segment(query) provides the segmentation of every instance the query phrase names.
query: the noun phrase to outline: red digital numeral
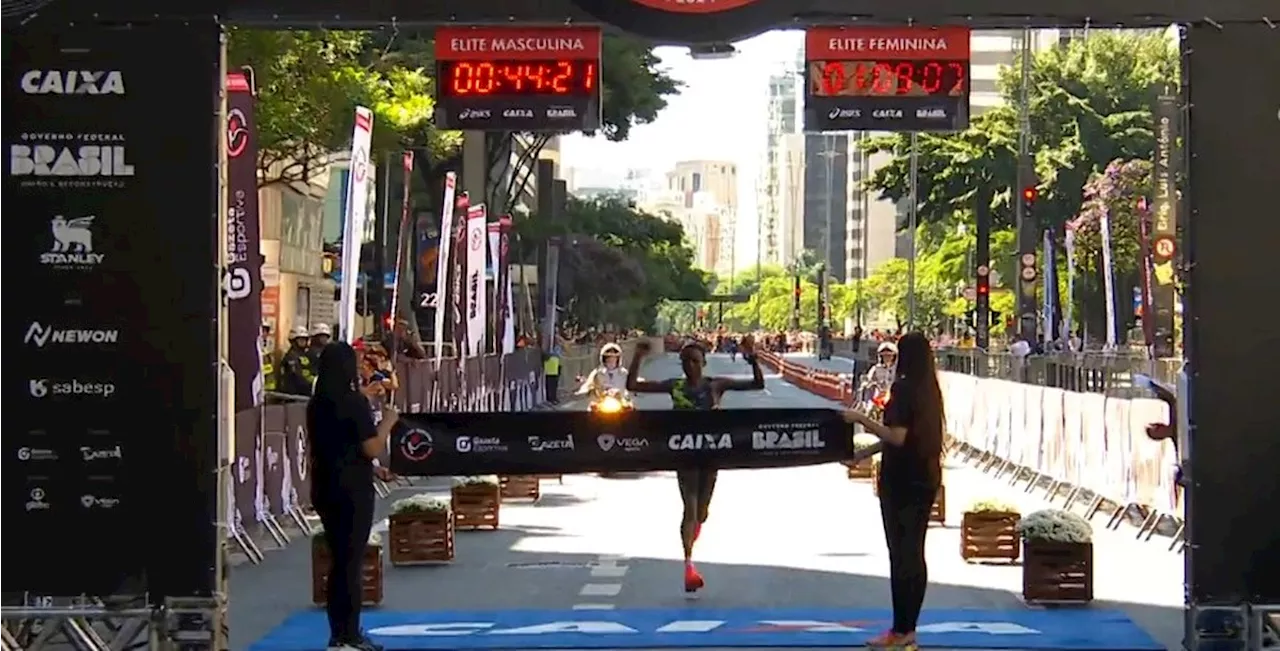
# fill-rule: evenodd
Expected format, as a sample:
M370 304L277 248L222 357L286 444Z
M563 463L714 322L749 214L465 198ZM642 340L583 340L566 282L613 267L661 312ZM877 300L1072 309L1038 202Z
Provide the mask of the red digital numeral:
M873 81L872 82L872 92L876 95L887 95L895 93L896 80L892 66L887 63L881 62L875 64Z
M452 75L451 84L454 94L459 95L467 95L472 92L474 71L472 67L469 63L461 62L454 66Z
M967 78L965 66L960 63L952 62L947 65L956 73L956 81L949 94L953 96L962 95L966 86Z
M897 77L896 94L901 95L906 95L911 94L914 84L913 78L914 72L914 65L908 62L900 62L895 67L894 73Z
M583 88L588 93L594 90L595 86L597 71L597 64L593 61L585 64L585 68L583 78ZM567 68L571 71L573 65L566 63Z
M941 87L943 78L943 70L941 64L934 62L929 62L924 65L921 77L921 84L927 94L937 94Z

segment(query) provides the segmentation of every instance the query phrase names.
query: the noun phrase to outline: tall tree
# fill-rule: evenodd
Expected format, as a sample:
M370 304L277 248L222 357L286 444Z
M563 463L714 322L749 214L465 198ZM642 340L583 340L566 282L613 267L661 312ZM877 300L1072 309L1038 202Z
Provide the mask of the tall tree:
M460 134L437 132L431 121L434 110L432 71L420 65L380 65L369 54L376 33L356 31L286 31L234 28L228 35L228 67L248 66L254 70L258 94L257 114L260 184L302 182L321 168L331 153L349 147L355 106L364 105L375 111L374 152L409 147L428 147L433 156L445 156L460 144Z
M582 326L611 324L623 328L652 326L657 313L657 307L666 298L708 296L711 276L693 266L693 251L685 244L685 235L680 225L636 209L621 197L605 196L587 200L571 198L561 219L553 220L534 215L517 218L514 224L516 259L529 259L553 237L560 237L562 247L559 292L566 300L565 306L572 320Z
M1038 214L1045 224L1059 226L1079 213L1082 201L1081 189L1090 176L1115 159L1150 159L1155 144L1150 110L1163 87L1177 84L1177 51L1162 33L1098 30L1086 37L1037 53L1032 61L1030 93L1031 148L1041 183ZM1002 71L999 86L1005 104L973 119L968 130L956 134L938 135L922 134L918 139L920 221L945 221L959 211L969 211L977 188L998 188L993 201L995 226L1011 226L1013 221L1009 189L1016 185L1019 87L1018 62ZM909 195L909 134L870 139L866 146L873 152L893 153L893 162L875 173L868 186L895 202Z

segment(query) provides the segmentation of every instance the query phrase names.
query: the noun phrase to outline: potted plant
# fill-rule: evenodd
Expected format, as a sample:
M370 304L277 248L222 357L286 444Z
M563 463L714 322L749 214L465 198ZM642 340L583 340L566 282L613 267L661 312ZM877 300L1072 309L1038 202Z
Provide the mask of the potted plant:
M1093 600L1093 565L1092 528L1084 518L1065 510L1049 509L1034 512L1021 518L1016 528L1023 541L1023 599L1032 603L1086 603Z
M455 477L451 491L451 502L456 528L473 530L483 527L489 527L496 530L499 525L500 481L497 475Z
M383 571L383 542L380 535L374 531L370 536L363 555L362 584L362 600L365 605L373 606L382 603L384 586ZM333 562L322 530L318 529L311 538L312 554L312 600L315 605L322 606L327 603L327 579Z
M455 523L451 500L423 494L418 494L393 502L389 516L390 562L395 566L447 562L453 560Z
M858 462L846 464L847 470L847 475L850 480L875 480L880 456L877 454ZM864 451L880 442L874 435L864 434L855 434L853 441L855 453Z
M961 557L968 562L1003 560L1014 562L1019 558L1021 551L1021 537L1018 530L1020 514L1016 506L999 500L985 499L974 502L963 514L961 526Z
M500 479L500 494L502 499L528 499L536 501L540 498L540 475L502 475Z

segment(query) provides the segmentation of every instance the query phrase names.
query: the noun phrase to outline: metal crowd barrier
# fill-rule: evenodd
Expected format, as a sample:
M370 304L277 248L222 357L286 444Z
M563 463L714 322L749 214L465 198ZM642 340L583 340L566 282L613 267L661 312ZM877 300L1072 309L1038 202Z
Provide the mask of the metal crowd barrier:
M287 546L299 531L308 537L315 532L310 520L310 474L305 423L307 397L269 392L265 405L236 414L234 447L235 457L227 504L228 539L234 549L255 565L266 558L260 545ZM471 359L443 358L438 366L434 360L398 359L395 371L399 386L392 399L401 411L522 411L536 409L547 403L541 350L528 347L503 356L493 355ZM559 396L566 397L577 388L575 379L598 365L598 346L568 346L561 357ZM382 497L390 496L391 488L377 481L375 488ZM634 348L634 341L620 342L628 359Z
M940 376L944 395L948 433L983 470L1008 479L1012 486L1024 481L1027 493L1042 486L1050 503L1062 497L1064 509L1083 503L1085 517L1094 518L1103 508L1112 508L1107 527L1117 529L1131 512L1141 514L1138 538L1150 540L1164 521L1176 525L1170 549L1182 549L1183 495L1175 480L1178 461L1172 441L1151 441L1144 432L1150 423L1168 423L1171 416L1167 403L1151 398L1125 398L942 370ZM831 373L764 353L761 360L796 386L846 405L853 405L855 382L853 375Z
M1099 393L1120 397L1140 397L1149 395L1147 391L1133 384L1134 374L1143 374L1170 385L1176 385L1176 376L1181 367L1181 359L1150 359L1140 354L1101 352L1061 353L1028 356L1020 358L1005 352L987 352L977 349L943 348L936 353L940 370L987 378L1000 379L1079 392Z

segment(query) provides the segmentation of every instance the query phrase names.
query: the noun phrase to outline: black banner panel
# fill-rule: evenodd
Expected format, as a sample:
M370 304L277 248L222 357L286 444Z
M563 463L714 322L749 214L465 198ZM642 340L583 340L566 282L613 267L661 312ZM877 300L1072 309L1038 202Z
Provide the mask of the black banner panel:
M594 130L601 126L601 31L593 27L531 27L445 27L437 30L435 37L436 72L436 125L443 129L550 132Z
M621 413L557 412L440 413L403 415L392 437L391 470L406 476L612 472L635 472L710 467L721 469L813 465L854 458L852 431L837 411L821 409L763 409L726 411L634 411Z
M967 128L969 110L970 32L965 27L811 27L805 33L805 100L804 123L806 131L878 130L883 131L957 131Z
M1189 160L1190 204L1184 253L1189 265L1186 312L1196 319L1184 323L1190 374L1190 487L1187 496L1189 594L1196 603L1280 603L1280 525L1276 505L1280 487L1280 412L1275 409L1280 361L1280 277L1275 268L1280 231L1275 191L1280 169L1280 32L1266 24L1192 25L1187 38L1190 86L1189 143L1195 155Z
M68 28L50 32L5 29L3 78L6 107L3 128L6 274L22 287L22 298L3 315L7 387L3 448L4 590L48 595L99 594L210 590L216 545L216 411L217 217L215 114L218 99L219 29L211 23L202 27L167 25L125 28Z

